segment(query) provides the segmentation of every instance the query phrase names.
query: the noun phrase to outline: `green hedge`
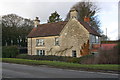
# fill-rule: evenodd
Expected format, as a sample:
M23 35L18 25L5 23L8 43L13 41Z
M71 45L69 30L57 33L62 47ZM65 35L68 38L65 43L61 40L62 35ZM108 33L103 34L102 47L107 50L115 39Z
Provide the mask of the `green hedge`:
M83 60L92 56L94 55L89 55L78 58L74 57L70 57L60 56L51 56L53 55L45 56L33 55L21 54L17 56L15 57L18 58L24 59L37 60L43 60L56 61L66 62L75 63L80 63L80 65L82 61L83 63Z
M3 46L2 49L2 57L5 58L11 58L16 57L17 54L18 56L18 50L17 46Z

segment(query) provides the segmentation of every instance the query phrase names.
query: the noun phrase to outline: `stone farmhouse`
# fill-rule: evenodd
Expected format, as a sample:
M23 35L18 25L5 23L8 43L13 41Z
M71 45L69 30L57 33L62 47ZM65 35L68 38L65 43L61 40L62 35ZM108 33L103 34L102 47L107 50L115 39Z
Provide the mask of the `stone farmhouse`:
M93 53L92 50L92 46L95 44L100 44L100 34L95 31L87 22L81 22L77 20L78 13L77 10L73 9L71 9L70 12L70 19L67 21L54 22L54 23L39 24L40 20L39 21L38 16L34 21L34 27L30 33L29 33L27 37L28 41L28 55L49 55L64 56L77 57L81 57L81 56Z

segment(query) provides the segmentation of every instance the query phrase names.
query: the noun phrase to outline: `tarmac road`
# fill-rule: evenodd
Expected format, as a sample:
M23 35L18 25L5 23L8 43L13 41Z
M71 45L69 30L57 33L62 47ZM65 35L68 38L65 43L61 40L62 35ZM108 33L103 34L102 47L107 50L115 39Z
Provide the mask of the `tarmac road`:
M65 69L53 68L45 66L34 66L19 64L6 63L2 63L2 77L5 78L118 78L118 74L108 73L95 72L83 71L71 70Z

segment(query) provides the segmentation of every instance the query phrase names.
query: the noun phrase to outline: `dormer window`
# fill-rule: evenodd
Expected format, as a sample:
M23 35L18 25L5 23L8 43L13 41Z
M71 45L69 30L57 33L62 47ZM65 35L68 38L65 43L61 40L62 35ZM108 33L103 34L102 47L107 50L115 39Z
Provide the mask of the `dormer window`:
M55 38L55 46L59 46L59 38Z
M36 39L36 46L43 46L44 44L44 40L42 39Z

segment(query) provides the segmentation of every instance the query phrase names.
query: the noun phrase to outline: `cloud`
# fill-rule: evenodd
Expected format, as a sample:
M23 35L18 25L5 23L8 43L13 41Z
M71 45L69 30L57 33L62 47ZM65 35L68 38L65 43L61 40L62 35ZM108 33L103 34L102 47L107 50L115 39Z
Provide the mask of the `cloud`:
M0 15L2 15L14 13L25 18L28 18L33 19L37 16L40 17L41 23L46 23L48 18L52 12L56 11L60 14L61 18L65 19L67 14L72 6L77 2L82 0L48 0L50 1L46 0L1 0L0 5ZM105 32L106 27L108 30L108 37L112 38L110 39L115 39L117 36L118 32L117 28L118 30L118 3L116 1L118 0L92 0L94 1L101 2L97 6L101 8L101 12L98 14L101 22L101 27L102 25L101 29ZM108 1L109 2L104 2L104 1Z
M42 22L46 22L50 14L54 12L55 11L57 11L64 20L69 10L76 2L60 2L62 3L56 2L5 2L4 4L0 4L1 5L0 10L1 10L0 15L2 15L14 13L26 18L30 18L34 19L36 16L40 17L40 18ZM5 4L7 5L4 5Z
M109 24L105 27L101 27L101 28L104 32L105 36L106 34L106 27L107 29L107 35L111 40L115 40L118 39L118 24L115 23L117 22L114 22Z
M102 2L100 6L102 8L100 13L99 14L99 18L101 22L101 26L103 26L101 28L104 32L105 36L106 34L106 29L107 27L107 32L108 36L111 40L115 40L118 39L118 3L116 2L109 2L105 3L107 2Z

